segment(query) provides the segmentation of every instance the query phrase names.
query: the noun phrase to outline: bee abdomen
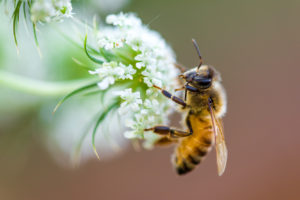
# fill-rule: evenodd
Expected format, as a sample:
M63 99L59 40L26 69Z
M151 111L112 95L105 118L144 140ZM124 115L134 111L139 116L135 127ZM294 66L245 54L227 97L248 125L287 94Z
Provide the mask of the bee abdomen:
M207 154L208 150L209 149L201 149L203 150L198 149L196 152L187 156L185 157L187 158L181 158L179 159L180 156L176 155L176 157L177 163L176 161L175 167L178 174L181 175L186 174L186 173L191 171L192 170L199 164L200 164L204 156ZM178 162L178 160L179 160L181 161Z
M174 163L176 171L179 175L182 175L187 173L194 169L198 164L200 164L203 159L210 150L213 142L213 138L210 136L213 134L208 134L204 135L200 136L202 137L196 136L191 136L188 138L184 139L178 147L177 147L174 160Z

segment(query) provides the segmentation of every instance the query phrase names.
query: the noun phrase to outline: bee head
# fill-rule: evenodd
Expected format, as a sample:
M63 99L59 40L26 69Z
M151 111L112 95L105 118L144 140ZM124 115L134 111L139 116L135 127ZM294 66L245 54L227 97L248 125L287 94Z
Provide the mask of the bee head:
M197 67L188 71L181 75L181 77L185 79L188 84L190 84L190 85L200 89L208 89L212 84L213 80L215 80L215 71L212 67L205 65L203 65L199 68Z
M212 66L202 65L202 61L203 62L197 42L193 39L192 40L192 41L198 54L200 61L198 66L180 75L181 78L185 79L188 84L202 90L210 88L214 80L215 81L220 81L221 79L219 74Z

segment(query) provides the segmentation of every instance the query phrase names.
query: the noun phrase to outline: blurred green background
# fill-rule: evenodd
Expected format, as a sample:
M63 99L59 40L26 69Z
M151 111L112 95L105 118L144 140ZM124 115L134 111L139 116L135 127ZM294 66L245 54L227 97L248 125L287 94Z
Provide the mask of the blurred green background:
M57 102L57 98L36 97L0 88L1 111L0 116L0 199L10 200L21 199L52 199L217 199L286 199L293 200L299 199L300 175L300 147L299 142L300 138L298 126L300 106L299 80L300 20L300 1L255 0L251 1L174 1L170 0L160 1L132 0L123 10L137 13L145 23L162 34L175 51L179 62L189 67L197 65L198 59L190 38L195 38L198 42L205 63L215 66L221 73L228 96L228 112L224 120L226 138L229 154L227 169L222 177L217 176L215 153L211 152L203 163L194 171L183 177L176 176L169 161L174 148L159 149L137 152L130 147L122 156L100 162L95 159L76 169L64 168L56 163L42 144L41 139L45 133L38 116L42 105L49 112ZM11 34L5 34L9 26L2 26L0 36L0 69L9 64L13 66L9 70L37 78L46 78L52 80L71 79L87 75L85 71L81 69L71 60L73 56L85 58L78 49L66 46L62 49L55 49L55 41L49 44L41 39L41 48L44 55L41 61L31 40L31 50L21 50L21 56L12 56L15 52ZM87 5L78 5L76 13L83 7L88 14L92 15ZM48 38L42 27L38 37ZM181 119L179 114L172 117L174 124ZM40 63L56 63L52 66L40 66ZM24 37L19 38L24 43L30 36Z

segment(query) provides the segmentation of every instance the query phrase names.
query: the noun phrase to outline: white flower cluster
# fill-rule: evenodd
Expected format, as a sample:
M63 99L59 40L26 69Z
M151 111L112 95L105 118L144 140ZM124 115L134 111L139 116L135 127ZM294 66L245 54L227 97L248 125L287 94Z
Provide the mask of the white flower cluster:
M99 88L102 90L107 89L110 85L115 83L115 80L122 79L122 80L127 79L133 79L133 76L131 76L137 72L135 71L137 70L133 69L132 65L125 66L123 63L118 63L114 61L110 62L105 62L102 66L102 67L94 71L90 71L91 74L98 74L102 81L98 83Z
M151 30L146 26L142 24L141 20L133 14L125 14L121 13L117 15L109 15L105 21L113 27L104 27L98 32L97 39L99 48L113 55L110 60L108 59L96 70L89 73L98 75L101 79L98 85L101 90L113 88L115 83L121 82L120 88L115 88L115 93L121 100L119 111L125 124L130 130L124 133L126 138L144 138L148 143L148 147L158 137L151 133L144 134L144 129L160 124L164 124L168 123L168 116L170 109L173 105L170 100L163 96L157 89L153 88L153 84L173 92L177 82L178 69L174 66L175 62L175 55L172 50L160 35L159 33Z
M72 9L71 0L34 0L32 4L30 12L31 14L31 19L34 23L39 22L43 22L60 21L64 18L67 17L71 17L72 15Z

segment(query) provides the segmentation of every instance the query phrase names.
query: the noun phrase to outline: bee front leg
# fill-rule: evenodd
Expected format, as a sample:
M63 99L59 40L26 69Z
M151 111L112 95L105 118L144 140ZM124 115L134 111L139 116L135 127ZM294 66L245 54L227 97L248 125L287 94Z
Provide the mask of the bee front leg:
M188 85L185 85L186 90L190 91L191 92L198 92L200 91L196 88L187 84Z
M188 106L187 105L185 102L185 101L178 97L173 95L169 92L155 85L152 86L160 90L162 94L176 103L182 105L184 107Z
M187 84L185 85L180 88L175 89L175 91L185 90L184 96L184 100L186 101L187 91L194 92L199 92L199 90L198 89Z
M185 89L192 92L198 92L200 91L196 88L187 84L185 85L180 88L175 89L175 91L178 91L185 90Z
M185 90L185 86L180 87L182 88L176 88L175 91L178 91Z
M185 131L184 131L173 129L167 126L154 126L154 127L146 129L143 130L146 131L153 131L153 132L163 136L168 136L172 138L184 137L192 135L193 133L192 129L191 128L189 132Z

